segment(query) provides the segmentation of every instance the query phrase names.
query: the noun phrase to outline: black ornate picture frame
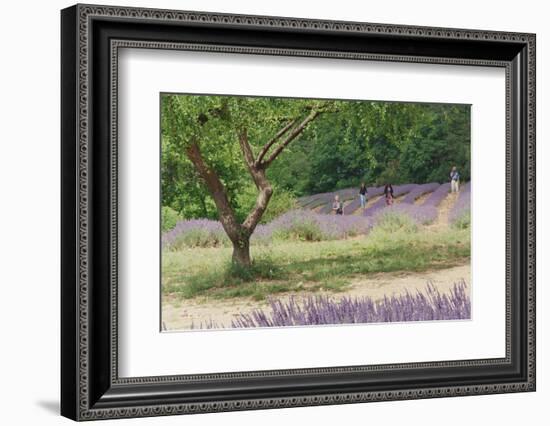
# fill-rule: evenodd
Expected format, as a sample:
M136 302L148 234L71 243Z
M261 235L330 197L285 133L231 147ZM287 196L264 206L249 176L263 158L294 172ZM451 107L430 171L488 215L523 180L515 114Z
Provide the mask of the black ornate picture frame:
M62 92L61 149L62 179L61 386L61 414L75 420L85 420L257 409L531 391L535 390L535 34L298 19L84 5L76 5L61 12ZM171 376L122 378L118 376L117 277L117 86L117 60L120 47L209 51L231 53L463 65L481 65L506 69L506 231L506 325L506 354L505 358L418 363L353 366L328 366L321 368Z

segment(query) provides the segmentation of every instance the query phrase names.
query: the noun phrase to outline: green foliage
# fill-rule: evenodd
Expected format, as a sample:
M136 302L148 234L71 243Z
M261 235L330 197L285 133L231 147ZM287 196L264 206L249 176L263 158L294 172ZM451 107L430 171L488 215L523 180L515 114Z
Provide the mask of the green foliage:
M413 139L413 143L408 144L400 156L400 164L405 174L409 176L414 182L447 181L451 167L456 165L461 175L461 180L470 181L470 106L456 106L432 105L430 112L427 116L428 121L420 130L419 135Z
M161 229L163 233L168 231L174 228L178 221L183 220L180 214L173 209L167 206L163 206L161 210Z
M453 164L458 167L462 181L470 181L470 105L454 105L363 101L329 101L306 99L222 96L164 95L161 98L162 146L161 171L162 205L171 207L187 219L198 218L218 219L218 212L211 196L186 155L185 149L192 143L198 143L206 162L218 175L226 188L229 200L239 220L244 220L255 202L257 192L250 177L239 146L237 131L246 127L249 141L256 156L268 140L293 119L303 119L314 107L327 109L300 136L287 147L267 171L267 176L275 191L262 222L266 222L292 207L293 197L357 186L363 181L370 185L410 183L443 182L448 180L448 174Z
M388 183L399 184L404 183L408 179L402 175L403 173L399 166L400 166L399 160L394 159L387 162L381 170L379 175L377 177L373 177L375 186L382 186Z
M297 200L292 192L277 185L273 185L273 195L266 210L263 215L260 223L264 224L270 222L274 219L290 210L297 208ZM253 208L256 202L257 194L257 190L255 186L251 184L247 184L236 196L236 203L237 207L236 212L237 218L242 222Z
M162 147L161 170L162 205L169 206L182 213L185 218L217 218L217 212L213 201L204 184L199 178L193 165L186 155L186 149L193 143L198 144L206 163L220 178L226 189L229 200L235 211L244 210L239 204L240 194L251 183L238 141L238 131L246 129L251 146L256 153L283 127L293 120L302 121L313 109L328 108L336 103L332 101L301 99L263 98L224 96L164 95L161 98L161 143ZM294 146L308 133L308 129L293 142Z

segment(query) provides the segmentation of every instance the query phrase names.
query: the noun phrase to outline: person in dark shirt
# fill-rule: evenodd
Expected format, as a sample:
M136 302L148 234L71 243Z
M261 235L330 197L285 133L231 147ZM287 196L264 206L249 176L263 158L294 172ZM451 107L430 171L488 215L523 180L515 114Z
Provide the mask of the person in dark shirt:
M387 183L384 188L384 195L386 200L386 204L387 206L391 206L393 203L393 196L394 192L391 183Z
M363 182L360 187L359 194L361 206L364 210L366 208L367 198L367 188L365 183Z

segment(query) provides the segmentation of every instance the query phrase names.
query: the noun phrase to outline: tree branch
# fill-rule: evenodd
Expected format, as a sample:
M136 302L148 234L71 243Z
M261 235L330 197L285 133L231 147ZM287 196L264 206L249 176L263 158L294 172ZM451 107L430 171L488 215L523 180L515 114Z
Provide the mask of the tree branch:
M249 169L255 166L255 162L253 152L248 140L247 132L246 128L240 130L238 136L239 140L239 144L244 157L246 163Z
M275 150L271 153L270 157L266 160L261 162L260 165L263 169L267 168L277 157L298 135L302 133L310 122L314 120L317 116L321 114L321 111L317 110L313 110L299 125L294 128Z
M290 129L295 125L298 120L297 118L291 121L276 134L271 140L266 143L258 155L257 159L256 160L256 164L259 165L262 161L264 157L273 144L277 141Z
M240 238L242 231L241 227L237 220L234 212L230 204L225 187L214 170L209 167L204 161L198 144L195 141L190 143L185 149L186 155L193 164L199 175L203 179L213 198L219 213L220 221L226 232L232 241L238 240Z
M260 190L257 197L255 207L249 214L241 226L251 235L253 233L256 227L264 213L267 208L270 199L273 193L273 189L267 180L264 175L263 179L263 183L259 185Z
M252 149L248 141L247 132L245 128L239 132L239 143L250 174L255 184L259 191L254 208L249 214L241 226L251 235L267 208L268 204L273 192L273 190L265 174L265 170L259 167L254 159Z

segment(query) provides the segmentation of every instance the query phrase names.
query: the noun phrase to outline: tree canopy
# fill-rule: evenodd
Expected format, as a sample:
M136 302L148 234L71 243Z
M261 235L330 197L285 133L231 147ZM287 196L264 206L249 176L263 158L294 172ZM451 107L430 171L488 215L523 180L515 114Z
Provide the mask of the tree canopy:
M186 151L191 144L196 143L206 164L216 172L227 193L227 198L239 222L244 221L256 202L257 185L251 177L239 140L244 130L253 156L269 165L265 172L275 195L263 218L269 217L270 207L276 209L279 200L355 186L364 181L369 185L381 184L387 181L394 183L422 183L447 180L450 167L456 164L463 180L470 180L470 106L464 105L385 102L371 101L340 101L254 97L190 95L163 95L161 99L161 179L162 205L172 208L186 218L219 218L215 201ZM317 114L287 146L284 139L313 114ZM270 144L285 127L287 132Z

